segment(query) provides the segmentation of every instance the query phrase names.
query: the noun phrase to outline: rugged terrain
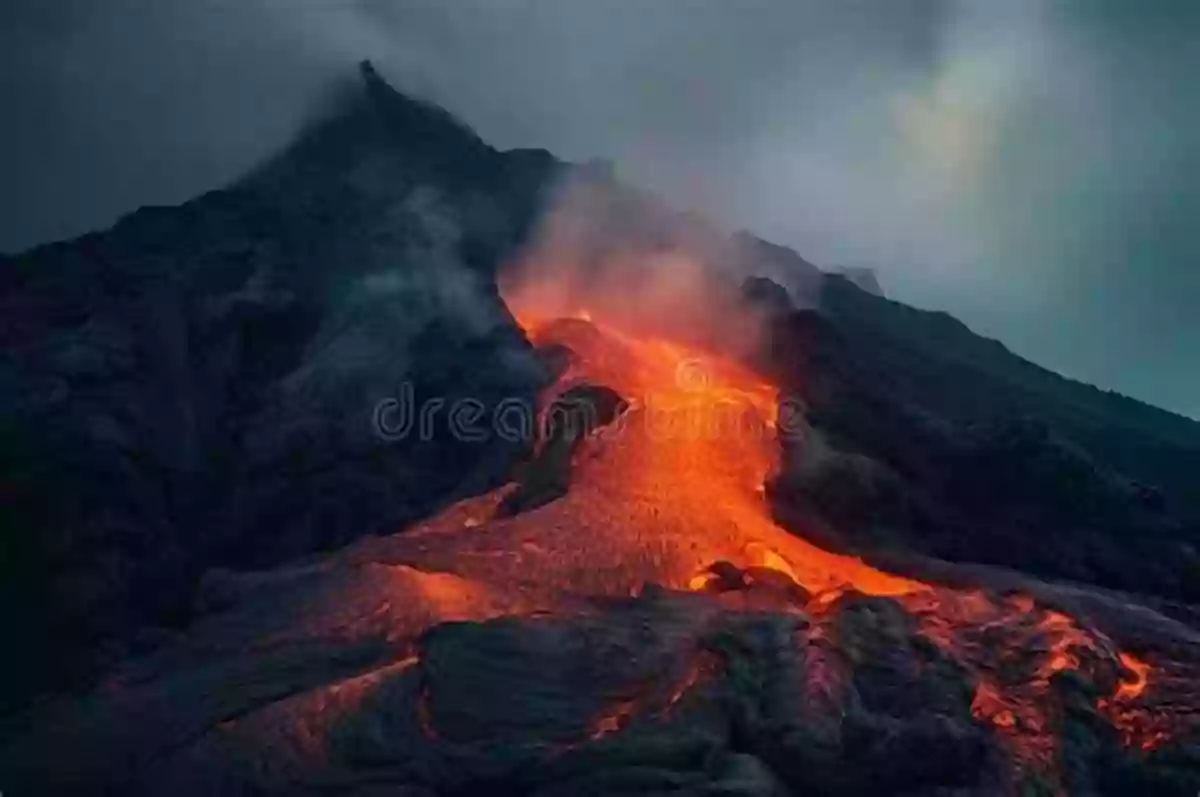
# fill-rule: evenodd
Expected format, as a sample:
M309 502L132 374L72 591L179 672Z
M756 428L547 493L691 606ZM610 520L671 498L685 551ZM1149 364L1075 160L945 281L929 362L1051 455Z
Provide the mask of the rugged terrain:
M179 208L139 210L106 232L16 255L3 262L5 610L18 639L0 727L0 788L160 793L903 794L1194 794L1200 786L1200 557L1200 424L1042 371L942 314L919 312L820 271L791 250L716 227L621 183L606 163L570 166L541 151L496 151L440 109L397 94L368 66L339 109L250 176ZM383 419L403 403L432 412L405 430ZM460 406L472 407L468 433L449 419Z

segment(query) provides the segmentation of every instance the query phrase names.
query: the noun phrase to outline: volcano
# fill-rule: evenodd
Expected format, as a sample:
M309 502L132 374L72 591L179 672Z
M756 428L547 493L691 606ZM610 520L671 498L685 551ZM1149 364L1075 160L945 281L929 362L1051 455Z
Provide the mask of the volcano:
M0 751L0 788L112 793L1069 795L1194 794L1200 785L1200 619L1195 610L1191 463L1200 449L1195 423L1045 373L943 316L907 309L743 232L733 236L619 182L604 165L567 166L540 152L496 152L440 109L398 95L367 64L364 85L347 107L241 183L178 209L138 213L109 232L12 258L11 377L42 396L13 411L43 438L77 444L71 459L45 451L47 473L16 470L14 504L46 543L18 551L29 572L18 581L62 638L37 652L74 657L83 672L50 667L40 700L9 698ZM111 490L85 490L66 508L46 496L99 473ZM125 300L98 305L83 287L90 280ZM107 590L102 565L120 571L121 592Z

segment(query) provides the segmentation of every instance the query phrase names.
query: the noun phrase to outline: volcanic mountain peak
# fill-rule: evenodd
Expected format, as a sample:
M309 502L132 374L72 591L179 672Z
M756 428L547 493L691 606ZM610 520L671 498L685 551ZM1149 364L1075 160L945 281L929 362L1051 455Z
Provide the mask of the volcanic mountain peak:
M376 111L383 115L398 135L403 135L407 146L414 146L421 150L437 148L453 151L460 156L474 152L494 151L475 132L443 108L435 104L406 95L393 88L379 73L369 60L363 60L359 66L367 96Z
M958 794L1195 792L1200 647L1187 502L1198 449L1157 415L1131 416L977 338L949 317L920 313L823 274L794 252L743 233L732 237L599 169L577 169L536 151L497 152L439 108L403 97L365 63L356 98L246 180L177 208L140 212L109 231L16 257L2 312L16 323L0 374L14 397L3 511L18 543L4 601L20 637L8 698L71 678L89 693L14 717L0 746L1 787L176 793L400 790L404 793ZM1058 585L998 564L1077 582Z

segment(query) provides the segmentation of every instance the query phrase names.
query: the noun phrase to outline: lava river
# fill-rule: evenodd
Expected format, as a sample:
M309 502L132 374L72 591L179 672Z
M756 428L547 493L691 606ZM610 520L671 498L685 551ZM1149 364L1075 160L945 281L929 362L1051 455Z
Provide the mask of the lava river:
M541 314L517 295L505 297L532 344L565 360L555 383L541 397L543 410L574 386L606 386L625 399L624 411L614 422L589 430L571 456L569 489L559 498L515 514L498 511L514 485L457 504L403 534L359 547L367 558L411 567L424 574L419 584L428 612L409 632L437 620L568 611L594 596L633 596L652 583L679 590L706 590L715 578L710 566L725 561L741 571L780 574L803 588L805 604L794 607L821 622L822 615L846 592L896 598L915 619L920 632L973 675L975 718L995 728L1019 766L1052 769L1057 747L1051 680L1061 670L1083 670L1107 692L1097 707L1120 730L1127 745L1149 748L1167 738L1164 723L1142 706L1158 675L1150 665L1067 616L1021 594L959 590L883 572L856 558L828 552L805 541L802 528L785 529L773 519L763 486L777 466L780 428L778 390L761 376L735 360L695 345L635 332L591 318L583 307L566 316Z

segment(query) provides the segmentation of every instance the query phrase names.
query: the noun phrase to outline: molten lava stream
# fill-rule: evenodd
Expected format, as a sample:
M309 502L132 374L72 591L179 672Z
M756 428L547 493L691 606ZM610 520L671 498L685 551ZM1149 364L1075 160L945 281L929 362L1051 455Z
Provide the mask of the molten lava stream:
M707 567L723 559L741 568L766 567L782 572L816 596L809 609L817 612L845 590L900 599L925 634L973 673L977 684L975 715L1010 741L1015 760L1034 766L1053 767L1056 741L1046 707L1051 676L1059 669L1078 668L1082 659L1107 658L1115 670L1118 652L1103 638L1089 634L1064 615L1038 609L1029 598L994 599L981 592L963 593L882 572L855 558L824 551L774 523L763 488L777 461L777 389L734 360L697 347L592 321L582 312L548 318L506 296L531 341L540 347L564 347L572 353L569 366L543 399L543 406L577 384L604 386L617 391L630 405L618 421L589 435L575 453L569 491L559 499L508 518L495 515L503 494L499 491L463 502L396 539L399 560L425 571L447 571L485 590L494 605L522 606L525 610L573 611L581 605L570 597L634 594L649 582L680 589L700 586ZM1132 744L1144 744L1131 707L1151 677L1145 664L1122 652L1120 661L1133 675L1103 707ZM997 683L988 676L1005 657L1030 661L1029 650L1042 650L1020 684ZM980 629L999 629L1007 647L997 652L977 644Z
M852 587L869 594L899 595L923 589L920 583L882 573L854 558L827 553L788 533L773 521L762 487L775 465L777 390L744 367L725 358L660 339L640 339L615 329L586 322L556 321L539 324L522 319L531 340L539 346L564 345L576 356L559 390L575 381L607 386L621 394L631 405L616 429L580 452L569 495L519 521L534 538L562 528L569 538L543 537L548 549L575 548L591 572L596 566L624 583L601 585L623 591L651 581L685 589L698 572L715 561L726 560L743 567L765 566L784 571L812 592Z

